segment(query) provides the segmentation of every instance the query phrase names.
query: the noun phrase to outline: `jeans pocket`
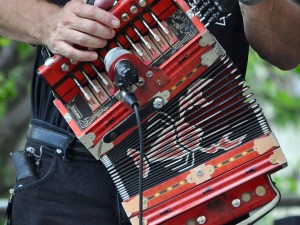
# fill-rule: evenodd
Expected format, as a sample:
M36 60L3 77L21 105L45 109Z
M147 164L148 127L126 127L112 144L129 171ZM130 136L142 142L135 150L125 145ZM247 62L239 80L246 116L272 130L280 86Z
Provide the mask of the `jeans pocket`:
M47 181L54 174L59 158L57 155L55 150L45 146L33 146L35 147L29 146L24 151L16 152L12 153L12 158L15 166L16 172L16 178L15 193L26 189L33 188ZM28 153L28 149L30 150Z

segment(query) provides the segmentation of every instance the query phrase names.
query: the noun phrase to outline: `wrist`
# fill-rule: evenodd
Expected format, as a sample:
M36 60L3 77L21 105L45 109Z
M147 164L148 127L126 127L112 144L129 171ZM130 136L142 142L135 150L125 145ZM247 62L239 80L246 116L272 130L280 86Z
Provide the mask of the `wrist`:
M62 8L56 5L42 2L38 5L39 13L40 11L39 18L38 16L39 21L33 29L32 34L33 38L35 39L35 43L33 44L43 45L47 45L47 40L48 40L50 36L50 32L54 32L53 31L52 23L57 19L59 15L58 15L62 10Z
M239 0L239 2L245 5L254 5L259 3L264 0Z

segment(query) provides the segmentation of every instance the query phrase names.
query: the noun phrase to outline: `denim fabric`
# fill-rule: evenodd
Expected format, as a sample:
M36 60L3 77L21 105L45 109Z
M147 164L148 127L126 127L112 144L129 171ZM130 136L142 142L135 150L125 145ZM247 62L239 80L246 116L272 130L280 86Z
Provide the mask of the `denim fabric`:
M12 219L12 225L125 225L130 224L122 208L119 203L119 198L117 192L111 179L102 163L91 156L73 156L69 162L63 160L61 151L31 142L27 142L25 149L33 155L33 163L37 161L36 170L36 179L26 178L16 182L15 193L13 198Z

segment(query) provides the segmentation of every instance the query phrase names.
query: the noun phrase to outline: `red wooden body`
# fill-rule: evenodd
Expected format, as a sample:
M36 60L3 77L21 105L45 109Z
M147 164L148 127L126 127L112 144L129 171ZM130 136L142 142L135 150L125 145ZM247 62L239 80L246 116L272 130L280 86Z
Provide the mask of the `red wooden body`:
M271 201L275 198L275 192L267 178L267 174L271 174L287 165L283 154L276 141L271 135L262 137L258 139L247 143L235 149L209 161L203 165L195 168L203 171L203 176L206 176L208 171L205 171L205 166L212 166L213 170L212 174L208 174L209 179L200 180L197 184L188 182L188 177L195 169L185 172L180 175L165 182L143 193L143 198L147 200L147 206L142 217L147 220L147 224L175 224L177 225L186 224L187 220L201 216L201 212L206 218L210 218L210 222L204 224L222 224L230 221L235 218L245 215L251 211L260 207ZM241 204L244 207L233 208L232 206L228 207L234 199L241 199L241 195L246 192L252 192L258 186L264 186L267 191L265 195L260 198L253 198L250 202ZM122 204L127 210L128 216L132 217L132 223L136 225L138 210L136 202L138 199L136 197ZM208 208L211 203L219 200L223 202L218 208L202 211L197 210ZM270 142L264 145L259 151L255 143L261 142ZM216 216L214 210L220 210L223 212ZM188 211L180 216L181 219L177 220L177 216L186 211ZM222 218L222 223L215 222Z
M83 129L75 122L65 105L65 103L71 102L75 95L80 95L80 90L71 78L66 78L70 74L75 74L75 78L80 81L82 86L86 85L87 81L81 73L76 71L76 68L79 64L88 74L92 80L96 75L92 70L90 64L77 62L72 64L72 60L55 55L53 63L49 66L44 65L40 67L38 71L52 87L55 94L59 100L55 100L55 104L67 121L77 137L82 140L87 136L93 136L92 144L87 144L83 141L87 148L96 147L98 148L97 144L101 142L103 136L117 126L134 111L120 101L113 105L91 124L87 127ZM202 65L201 56L212 49L214 45L208 45L203 47L199 46L199 42L203 35L207 31L198 18L195 17L191 20L198 30L199 33L187 44L173 55L158 68L146 66L136 57L134 63L139 72L140 76L145 79L147 84L150 79L146 77L145 71L152 71L158 78L152 82L157 82L161 72L169 79L162 80L161 84L156 84L152 85L156 92L151 92L151 95L144 93L149 93L149 86L138 87L135 92L141 107L155 95L157 91L161 92L172 89L169 100L176 96L179 92L183 90L194 80L207 70L208 66ZM162 21L175 11L175 7L166 8L170 6L171 0L157 2L151 9ZM110 11L119 18L121 14L129 11L129 6L133 4L138 5L138 0L121 1ZM117 41L125 47L131 47L126 38L121 34L117 36ZM129 129L114 141L113 146L119 143L133 131ZM103 62L99 59L93 63L99 71L104 70ZM189 8L183 0L177 2L184 11L188 11ZM145 12L144 18L151 26L155 21ZM130 28L127 32L133 41L137 39L137 36ZM135 22L141 33L145 32L145 27L139 22ZM194 71L192 76L186 79L180 85L176 85L183 79L192 71ZM103 59L108 51L107 50L103 49L99 53ZM68 64L68 70L64 71L61 69L64 64ZM114 41L108 44L112 48L117 46ZM128 22L123 21L121 28L126 26ZM115 87L112 96L119 90ZM147 5L151 5L154 1L147 1ZM100 153L96 153L103 155L106 151ZM109 76L113 80L113 74ZM101 156L93 154L98 158Z

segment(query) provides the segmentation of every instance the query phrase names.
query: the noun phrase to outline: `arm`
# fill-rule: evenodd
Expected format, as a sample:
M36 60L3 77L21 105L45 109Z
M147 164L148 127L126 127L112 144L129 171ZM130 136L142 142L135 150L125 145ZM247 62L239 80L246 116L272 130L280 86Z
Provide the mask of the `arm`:
M252 48L263 58L278 67L285 70L295 68L300 62L300 6L290 0L263 0L259 3L254 5L248 6L241 3L240 4L244 21L246 36Z
M114 2L113 0L102 1L98 0L98 7L85 4L82 0L73 0L67 3L63 8L49 3L45 0L22 0L24 1L12 0L6 1L0 0L0 34L9 38L20 41L32 44L39 44L46 45L53 53L60 54L67 57L82 61L91 61L97 59L97 54L93 51L84 51L74 48L73 45L77 44L91 49L104 47L109 39L113 38L114 34L113 28L119 27L120 23L118 19L109 13L99 7L106 7Z

